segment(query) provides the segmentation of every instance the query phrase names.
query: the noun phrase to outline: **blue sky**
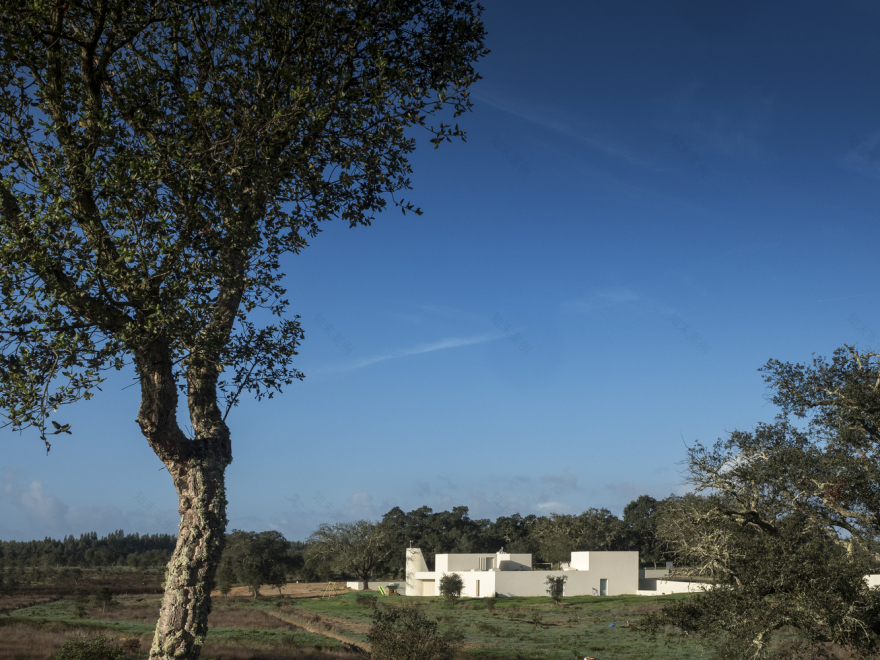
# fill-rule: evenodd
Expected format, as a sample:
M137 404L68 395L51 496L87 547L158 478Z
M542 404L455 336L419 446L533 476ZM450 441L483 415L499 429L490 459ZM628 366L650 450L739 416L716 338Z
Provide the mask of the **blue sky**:
M775 416L758 368L771 358L801 362L850 342L868 347L880 329L875 286L880 192L880 49L876 48L880 6L871 2L609 3L484 1L490 55L478 66L484 78L473 88L474 112L459 119L469 139L433 150L424 134L414 155L411 198L426 212L420 217L388 211L368 229L329 223L304 253L283 263L293 311L302 315L306 335L297 366L308 375L271 402L245 402L230 415L235 459L227 472L230 528L277 531L302 540L321 522L379 517L390 508L469 506L473 517L609 508L616 513L639 494L684 493L680 472L687 442L708 441ZM48 458L36 433L0 433L0 539L22 539L99 531L174 532L177 506L173 486L135 424L139 396L128 374L113 375L96 398L64 411L75 435L58 437Z

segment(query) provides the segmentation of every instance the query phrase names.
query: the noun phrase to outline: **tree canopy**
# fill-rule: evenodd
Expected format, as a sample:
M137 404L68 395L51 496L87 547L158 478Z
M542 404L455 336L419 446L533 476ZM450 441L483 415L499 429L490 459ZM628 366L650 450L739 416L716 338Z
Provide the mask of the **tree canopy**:
M676 501L672 516L662 515L659 533L688 558L695 569L714 573L722 586L668 607L658 622L666 621L716 640L719 657L791 657L798 649L820 654L829 642L838 643L860 657L875 657L880 645L880 590L869 589L864 575L877 571L877 544L880 531L880 424L880 356L847 346L835 351L831 361L817 357L809 364L794 364L771 360L762 369L779 413L774 423L760 423L754 431L735 431L709 448L697 442L688 452L688 481L707 497L689 496ZM770 642L783 629L787 631L789 646L780 650Z
M338 218L352 225L367 224L389 204L419 212L399 194L410 186L408 157L416 145L408 127L425 127L434 146L463 134L455 124L430 124L428 118L448 108L453 118L470 109L468 89L479 78L473 64L486 53L480 6L468 0L162 0L23 0L0 9L0 363L0 409L15 430L35 426L48 447L47 424L59 407L92 397L108 369L133 368L141 393L139 428L173 479L180 503L181 523L151 657L196 658L206 633L211 589L221 553L226 522L225 469L233 458L226 417L244 392L267 398L303 375L292 364L304 332L297 317L287 313L281 258L302 251L323 221ZM184 393L191 431L183 432L177 411L179 393ZM70 426L51 419L57 433L71 432Z
M285 584L288 572L293 566L292 557L289 553L289 544L281 533L274 531L268 531L259 533L234 530L228 536L218 571L218 580L221 584L221 592L235 581L247 585L251 590L253 598L257 598L261 586L268 585L279 589Z
M399 554L403 554L403 548L395 546L386 525L365 520L348 523L321 524L308 540L310 544L306 552L306 562L321 562L342 573L352 573L362 581L363 589L369 589L369 579L382 564L387 557L397 550Z

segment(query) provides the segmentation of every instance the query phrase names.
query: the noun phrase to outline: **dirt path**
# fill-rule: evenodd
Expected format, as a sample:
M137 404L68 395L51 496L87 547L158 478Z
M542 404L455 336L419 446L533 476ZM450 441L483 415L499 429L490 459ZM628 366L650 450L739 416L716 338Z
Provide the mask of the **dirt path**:
M313 615L308 612L300 610L295 610L292 612L280 612L265 610L265 613L277 618L282 621L298 626L310 632L333 638L351 647L350 650L371 652L371 647L367 642L355 640L335 631L329 629L308 619Z
M281 590L281 594L295 598L304 598L319 597L325 594L327 590L327 583L286 583ZM236 597L240 596L244 597L251 596L252 593L249 587L240 586L232 588L228 596ZM260 588L260 595L270 597L280 595L276 587L264 586ZM339 594L352 592L353 591L343 586L337 589L335 593ZM220 597L221 593L217 590L212 591L212 597Z

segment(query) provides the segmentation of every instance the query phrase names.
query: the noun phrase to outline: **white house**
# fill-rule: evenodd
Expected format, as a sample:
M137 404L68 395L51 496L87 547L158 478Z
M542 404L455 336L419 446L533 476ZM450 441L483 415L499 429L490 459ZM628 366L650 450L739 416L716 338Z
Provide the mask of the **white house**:
M547 596L547 576L564 576L568 578L565 584L564 596L638 594L639 574L638 551L614 552L589 551L585 552L572 552L570 564L562 571L532 571L532 554L514 554L503 552L480 554L436 554L435 559L435 571L429 571L421 550L409 547L406 551L406 581L405 596L439 596L439 579L445 574L456 573L462 576L464 587L462 595L468 597L485 597L495 594L499 596Z

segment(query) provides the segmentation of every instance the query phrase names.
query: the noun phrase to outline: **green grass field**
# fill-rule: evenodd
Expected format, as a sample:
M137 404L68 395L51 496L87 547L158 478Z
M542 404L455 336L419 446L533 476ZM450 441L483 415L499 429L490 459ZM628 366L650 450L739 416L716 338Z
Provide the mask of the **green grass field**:
M664 601L685 597L677 595L657 597L629 596L607 597L582 596L563 599L562 606L555 606L550 598L498 598L494 610L487 609L483 599L462 599L451 609L440 598L404 597L379 598L381 606L394 607L417 606L443 626L454 626L464 631L467 655L474 658L543 658L547 660L572 660L591 656L599 660L620 660L680 658L684 660L705 658L709 655L700 645L674 634L652 638L636 632L633 626L647 612L659 608ZM321 617L352 623L347 632L352 639L366 639L354 631L369 622L372 613L369 608L355 602L356 594L348 594L334 599L301 601L296 605ZM540 622L535 622L534 615L540 615Z
M452 608L438 598L378 597L378 607L418 607L442 628L455 627L464 633L466 658L573 660L590 656L597 660L702 659L710 654L697 643L672 633L654 638L636 632L633 626L644 614L681 595L658 597L567 597L559 607L548 598L498 598L494 610L487 609L485 599L462 599ZM369 606L357 603L355 592L327 599L261 596L256 602L247 597L216 598L202 658L214 660L238 659L242 660L353 657L343 649L346 642L364 645L374 612ZM63 599L19 609L0 619L2 629L1 656L48 660L66 636L102 633L118 641L137 640L138 650L131 651L130 658L146 658L159 608L159 595L117 596L115 604L103 611L97 606L88 606L86 618L75 618L71 600ZM43 633L44 648L39 647L37 631Z

